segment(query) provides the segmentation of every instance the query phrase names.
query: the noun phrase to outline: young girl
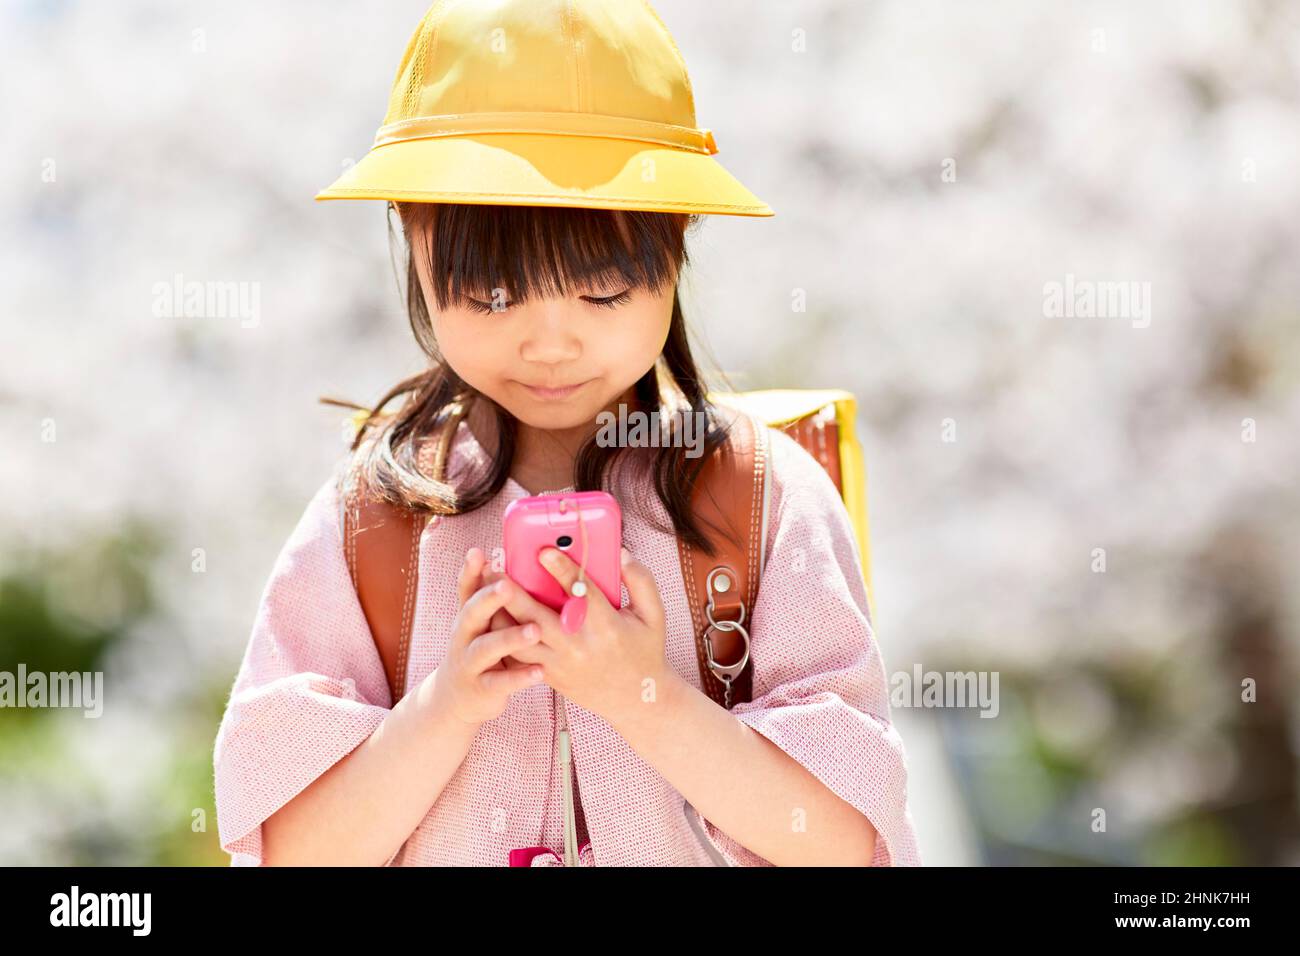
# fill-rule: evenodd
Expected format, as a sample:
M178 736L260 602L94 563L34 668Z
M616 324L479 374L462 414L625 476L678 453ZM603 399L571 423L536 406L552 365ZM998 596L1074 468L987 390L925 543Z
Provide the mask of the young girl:
M406 241L409 320L430 367L383 398L349 454L316 493L274 565L216 741L214 758L220 842L235 864L497 865L896 865L920 862L907 803L903 745L890 722L885 671L870 625L862 567L849 517L830 475L792 437L769 428L771 492L766 564L749 618L753 697L724 710L701 690L692 620L678 558L679 537L702 547L706 532L687 502L700 463L727 439L692 357L677 292L689 230L702 214L773 214L715 161L712 134L697 128L686 70L662 22L641 0L434 3L407 48L375 148L318 198L383 198L398 212ZM528 495L594 489L612 492L624 511L622 589L618 608L591 587L576 631L500 572L502 514L510 502ZM395 701L350 575L340 515L346 482L431 517L418 540L418 580L403 697ZM598 415L654 410L704 417L703 445L611 448L596 440ZM440 481L428 465L441 413L460 406ZM568 594L579 595L580 566L553 548L548 569ZM556 728L568 728L574 780L566 787Z

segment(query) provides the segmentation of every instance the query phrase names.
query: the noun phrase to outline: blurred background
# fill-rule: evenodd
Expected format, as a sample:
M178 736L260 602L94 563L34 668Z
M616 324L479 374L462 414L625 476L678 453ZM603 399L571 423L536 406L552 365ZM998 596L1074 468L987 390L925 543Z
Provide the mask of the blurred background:
M1300 5L1293 2L1031 3L656 0L691 72L699 125L715 130L719 161L776 210L774 219L711 217L695 240L682 295L699 341L740 388L847 388L856 395L868 473L878 637L889 674L972 672L998 675L998 710L894 705L908 751L912 811L926 864L1300 864L1300 576ZM369 402L421 366L398 293L382 203L315 203L311 197L368 148L423 0L381 3L0 2L0 98L6 147L0 151L0 317L0 671L104 671L103 717L65 709L0 708L0 863L227 864L217 841L211 766L214 735L275 556L345 445L344 411L317 404L322 394ZM193 316L158 304L187 282L230 283L246 297L238 314ZM1119 315L1052 306L1054 290L1102 289L1111 281L1143 292Z

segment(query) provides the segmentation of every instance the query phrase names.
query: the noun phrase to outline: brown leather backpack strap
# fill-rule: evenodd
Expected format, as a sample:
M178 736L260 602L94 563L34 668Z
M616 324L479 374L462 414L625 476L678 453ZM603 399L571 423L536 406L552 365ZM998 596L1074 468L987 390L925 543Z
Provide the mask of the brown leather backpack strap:
M403 697L405 668L418 576L418 547L424 524L415 514L386 502L372 499L359 500L355 491L349 500L345 516L346 539L349 543L349 566L358 597L385 670L393 706Z
M712 558L678 538L679 556L695 633L698 662L703 690L727 710L735 703L752 699L752 667L749 663L749 626L765 557L767 511L769 496L769 441L765 424L749 414L736 412L728 442L715 453L703 467L691 496L693 511L700 517L717 552Z
M406 668L418 588L419 544L430 517L361 493L353 480L346 491L344 515L344 541L349 571L387 677L393 707L404 696ZM421 447L419 461L422 472L441 479L445 472L450 446L460 419L460 408L452 409L440 425L435 440Z

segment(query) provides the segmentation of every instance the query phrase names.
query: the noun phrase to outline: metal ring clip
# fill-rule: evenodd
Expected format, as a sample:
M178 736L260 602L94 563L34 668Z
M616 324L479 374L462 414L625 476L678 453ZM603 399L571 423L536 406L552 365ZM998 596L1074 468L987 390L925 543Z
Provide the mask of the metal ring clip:
M733 682L743 671L748 662L750 653L750 635L743 625L746 615L746 609L743 601L739 605L740 618L735 621L726 619L718 620L714 615L715 606L714 595L731 589L733 574L723 567L713 568L707 579L708 599L706 607L706 616L709 622L703 636L706 653L707 664L711 672L725 685L725 705L729 708ZM743 641L743 652L738 662L728 665L721 665L714 658L713 644L710 635L715 630L739 632Z
M720 680L730 684L744 669L748 661L750 652L750 638L746 629L738 622L723 620L709 625L704 634L704 640L707 656L707 662L710 669ZM721 665L714 659L712 642L710 638L710 634L714 629L726 631L739 631L743 640L744 649L741 657L738 662L728 665Z

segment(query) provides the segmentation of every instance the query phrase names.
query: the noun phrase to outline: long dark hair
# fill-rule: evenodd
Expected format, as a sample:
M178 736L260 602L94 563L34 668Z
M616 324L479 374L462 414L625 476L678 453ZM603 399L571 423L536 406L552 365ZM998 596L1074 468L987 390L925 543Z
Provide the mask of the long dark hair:
M493 288L505 288L512 303L535 295L566 295L569 286L591 278L654 290L674 282L671 325L660 357L632 388L636 410L660 411L673 437L682 425L682 415L704 413L700 455L687 458L684 442L672 440L640 447L602 447L594 431L574 459L574 490L605 490L619 462L634 462L653 479L654 490L673 523L672 532L709 555L716 553L691 510L690 496L702 467L727 439L728 421L707 398L708 388L692 355L676 282L689 258L684 239L701 217L684 214L560 207L389 202L390 242L393 211L399 214L406 243L406 296L410 325L419 346L430 359L430 369L398 383L371 408L324 397L322 401L364 410L367 414L352 444L354 477L364 492L418 513L459 514L470 512L493 500L508 478L516 447L516 420L500 404L466 384L440 355L416 266L416 255L424 255L440 309L468 294L491 300ZM422 473L422 454L448 420L448 410L483 401L494 411L498 447L488 450L492 467L462 488ZM413 249L409 238L427 223L427 248ZM385 409L400 398L396 411Z

